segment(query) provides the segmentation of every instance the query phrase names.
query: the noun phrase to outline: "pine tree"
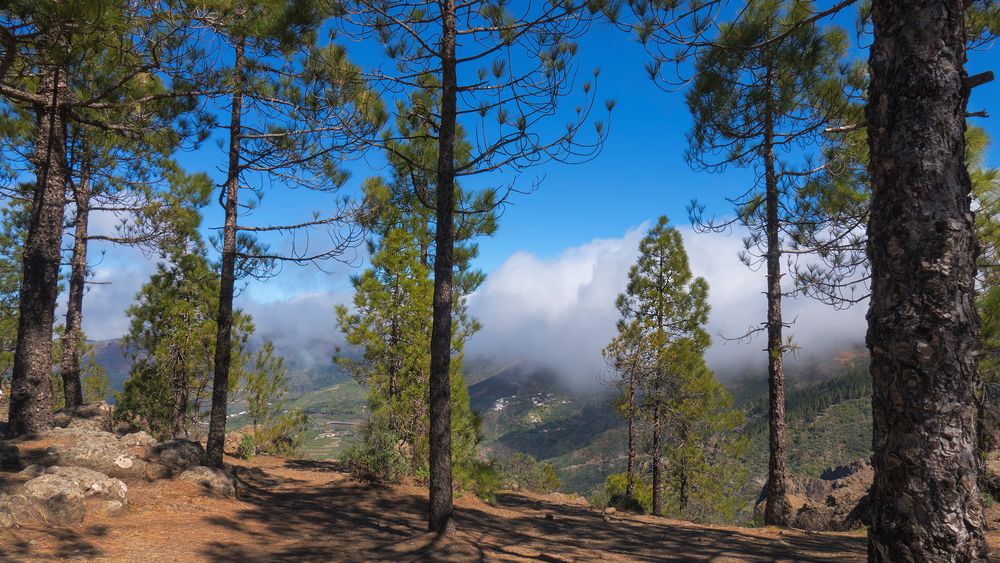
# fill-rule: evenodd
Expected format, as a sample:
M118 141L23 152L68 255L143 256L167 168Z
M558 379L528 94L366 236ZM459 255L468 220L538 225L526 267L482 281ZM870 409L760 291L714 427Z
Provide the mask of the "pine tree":
M783 358L789 348L783 338L781 257L788 247L787 234L795 230L797 218L793 204L801 178L811 166L797 164L779 156L794 147L818 143L825 126L849 106L842 94L839 63L846 48L846 35L839 29L820 30L816 25L797 25L815 10L811 2L768 1L748 3L737 21L722 25L713 46L700 52L696 61L697 75L686 97L695 122L689 135L688 161L696 168L719 171L729 166L758 167L763 177L735 199L737 221L749 229L742 258L752 269L763 263L767 274L767 319L759 330L766 330L770 405L770 450L765 521L770 524L786 524L790 516L787 497L788 477L784 411L784 375ZM757 49L747 49L781 34L781 39ZM701 208L692 208L694 220L701 222ZM729 227L708 222L706 227L716 229Z
M435 191L421 198L435 213L434 293L429 396L430 422L430 472L428 529L444 535L454 529L452 487L451 372L456 219L469 210L460 208L454 187L460 178L480 175L493 185L484 189L498 205L514 190L509 178L542 161L584 159L596 154L606 134L605 123L595 121L596 138L592 141L581 140L578 134L588 122L595 101L591 81L583 84L583 101L574 112L560 112L559 103L574 85L576 40L588 27L598 3L529 3L518 5L485 1L414 4L408 0L361 0L349 5L342 27L355 38L376 40L396 66L392 75L381 69L373 73L375 82L391 93L427 91L435 106L396 105L412 118L423 122L436 142L436 164L419 163L424 173L435 178ZM457 150L460 121L475 135L467 162L459 162ZM545 122L567 116L566 129L545 137ZM390 135L380 146L391 146L395 139ZM613 101L604 106L610 112Z
M362 360L339 359L369 391L372 431L386 431L407 446L411 471L426 468L429 451L429 410L427 402L430 373L430 344L434 262L436 256L433 210L420 200L434 190L435 179L416 164L436 161L436 145L427 139L393 143L388 156L394 168L388 181L376 177L365 184L365 201L376 212L365 221L372 234L368 247L372 266L353 280L355 291L353 312L342 306L337 309L338 325L349 344L362 350ZM479 323L467 315L465 300L484 280L483 273L470 267L479 250L471 239L494 233L496 223L492 203L456 187L456 200L483 212L466 214L457 225L453 321L451 374L452 458L459 472L467 475L474 461L478 422L469 405L468 391L461 370L462 349L466 340L479 329ZM426 128L425 124L400 118L396 124L406 137L416 137L414 128ZM417 105L430 99L424 92L410 102ZM466 145L459 142L459 160Z
M66 189L70 178L67 132L73 123L84 123L125 137L149 133L163 124L152 118L160 104L172 104L191 95L191 82L182 78L190 62L190 51L173 41L186 20L175 7L157 3L40 1L5 3L0 10L0 31L3 53L0 62L0 97L16 113L34 115L34 125L29 132L31 155L8 150L26 163L35 178L31 221L25 242L18 320L17 343L13 364L9 428L16 435L47 430L51 423L52 336L60 266ZM145 91L152 72L165 83L162 92ZM109 56L114 56L114 65L106 64Z
M219 200L225 214L219 240L221 254L217 346L214 368L212 409L207 448L210 465L221 466L233 359L229 356L233 334L233 302L237 278L251 277L265 278L271 276L278 261L306 264L339 256L356 243L357 231L343 224L354 212L340 200L331 197L328 209L293 225L252 225L244 222L247 212L259 205L264 190L252 186L299 188L334 193L348 178L339 161L382 125L381 102L368 91L356 68L347 61L345 48L335 44L320 45L320 25L340 7L313 0L280 1L214 0L201 3L198 19L205 34L192 39L194 43L205 42L226 55L227 64L214 68L218 95L212 97L230 118L224 126L227 146L226 177ZM291 234L323 228L331 244L318 249L307 244L293 244L291 254L276 252L254 238L261 234Z
M660 217L657 223L640 242L638 261L629 269L627 291L617 297L616 304L622 318L620 326L627 331L634 330L647 361L640 380L642 413L652 428L652 460L653 514L662 515L664 510L664 480L663 453L668 432L672 430L667 419L669 404L690 362L676 356L677 346L688 346L699 352L708 346L710 339L703 327L708 318L707 284L703 278L694 278L690 271L680 232L669 225L667 217Z
M136 303L126 311L132 322L124 343L133 351L133 363L128 377L118 398L118 416L138 422L159 437L188 437L194 418L200 416L209 393L215 353L216 319L219 280L205 257L203 248L197 244L158 264L156 272L137 294ZM241 359L243 346L253 329L250 318L237 312L235 325L237 338L233 339L234 355Z

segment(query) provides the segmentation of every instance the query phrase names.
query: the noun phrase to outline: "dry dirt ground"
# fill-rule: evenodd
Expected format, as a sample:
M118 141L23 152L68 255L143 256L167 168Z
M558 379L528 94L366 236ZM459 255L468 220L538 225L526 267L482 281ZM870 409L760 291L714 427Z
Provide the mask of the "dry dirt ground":
M115 519L88 518L79 529L57 529L40 526L0 530L0 560L83 559L105 561L363 561L380 560L403 561L443 560L460 561L584 561L588 560L645 561L848 561L864 559L865 540L862 532L847 534L811 534L803 532L699 525L648 516L621 516L606 522L601 512L561 495L540 496L502 494L494 507L466 495L456 501L458 533L442 542L424 533L425 488L403 486L391 490L367 488L351 481L335 462L300 461L261 457L250 463L229 459L243 482L239 500L205 497L195 484L179 481L129 482L130 511ZM21 444L24 457L40 456L44 443ZM12 473L0 474L0 485L9 489L17 479ZM993 547L1000 547L1000 537L993 537Z

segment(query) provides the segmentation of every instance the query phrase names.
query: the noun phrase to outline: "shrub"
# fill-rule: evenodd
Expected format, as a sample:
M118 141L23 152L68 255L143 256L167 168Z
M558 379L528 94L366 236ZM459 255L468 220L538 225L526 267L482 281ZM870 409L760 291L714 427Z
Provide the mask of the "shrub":
M621 510L643 514L652 511L652 486L648 480L637 478L635 483L633 496L627 495L627 475L622 473L608 475L605 482L605 493L607 500L607 505Z
M344 453L343 460L347 470L354 479L363 483L379 486L386 486L399 483L408 470L408 462L406 458L397 446L399 440L393 433L384 430L369 428L366 433L366 439L364 443L348 450Z
M485 462L476 460L459 472L464 474L462 481L465 481L466 485L477 497L486 502L492 504L496 503L496 493L502 487L503 481L502 476L492 463Z
M265 426L258 428L253 439L256 453L264 453L272 455L293 456L298 453L304 441L308 423L308 416L300 410L296 409L270 418Z
M244 435L238 447L237 457L244 460L251 460L254 456L256 449L253 436L249 435Z
M522 453L518 453L500 461L497 465L503 480L503 487L515 490L527 490L542 493L548 493L559 489L560 484L557 473L551 464L538 462L535 458L530 455Z

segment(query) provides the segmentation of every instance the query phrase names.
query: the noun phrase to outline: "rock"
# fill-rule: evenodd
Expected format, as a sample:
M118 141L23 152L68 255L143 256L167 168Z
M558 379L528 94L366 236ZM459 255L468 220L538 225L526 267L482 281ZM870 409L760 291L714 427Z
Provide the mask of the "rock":
M23 496L34 510L35 515L47 525L64 527L82 524L86 512L85 495L74 481L58 475L45 474L29 481L22 488L19 496Z
M234 481L225 471L221 469L202 466L198 466L188 469L179 475L179 479L201 485L205 491L215 496L230 497L234 497L236 493Z
M73 409L64 409L55 413L53 421L56 427L71 428L79 428L91 430L112 431L112 411L110 406L104 401L97 402L81 405Z
M790 524L794 527L812 531L847 531L866 525L870 520L868 512L868 495L874 474L871 465L865 460L858 460L847 465L828 469L823 472L820 478L794 476L790 481L789 498L791 509ZM765 486L754 512L762 514L766 495Z
M0 468L5 469L16 469L20 467L20 453L18 447L6 441L0 441Z
M50 436L67 440L69 445L54 445L49 449L58 465L82 467L94 470L109 476L119 478L145 478L145 463L122 446L114 435L109 432L69 427L71 428L55 428L50 432Z
M808 531L818 531L825 530L829 528L834 518L833 510L825 506L813 504L807 504L797 511L793 517L790 523L792 527Z
M173 474L172 470L156 462L146 462L145 477L148 481L154 481L162 479L169 479Z
M22 476L28 479L32 479L41 475L45 473L47 467L37 464L32 464L19 472L18 475Z
M137 431L139 432L130 433L118 438L119 442L126 447L151 447L156 445L156 440L151 435L144 431Z
M121 436L118 440L123 447L137 453L142 457L146 457L152 447L156 445L156 441L151 435L144 431L138 431Z
M10 499L11 497L7 495L0 495L0 528L8 528L16 526L17 522L11 513L9 505Z
M176 439L158 444L150 448L146 461L156 463L166 468L172 476L182 473L191 468L203 465L206 458L205 450L200 443L188 440Z
M46 474L56 475L70 480L76 483L85 496L88 512L102 516L118 516L125 512L128 505L127 498L128 489L124 482L118 479L111 478L101 473L81 467L65 467L55 466L46 470Z
M604 514L611 515L615 514L617 510L616 509L615 507L608 507L604 509Z
M545 520L553 521L556 519L554 514L552 513L546 513L545 518L547 519Z

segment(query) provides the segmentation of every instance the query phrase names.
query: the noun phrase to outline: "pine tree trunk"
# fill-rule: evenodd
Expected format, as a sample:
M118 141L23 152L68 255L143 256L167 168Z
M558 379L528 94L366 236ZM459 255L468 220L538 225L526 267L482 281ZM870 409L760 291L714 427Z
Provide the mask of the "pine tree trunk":
M630 498L635 498L635 468L636 464L635 433L636 405L634 382L634 375L630 373L628 387L628 446L627 461L626 484L626 495Z
M172 421L172 438L188 438L187 426L185 423L187 412L189 397L188 375L181 370L175 370L172 383L173 400L171 417Z
M658 396L654 401L652 417L652 462L653 467L652 484L652 513L657 516L662 516L663 512L663 482L662 444L661 440L662 434L661 407ZM659 393L658 388L655 392Z
M43 432L51 428L52 416L52 333L58 288L58 277L61 260L61 244L67 175L65 113L62 103L66 95L65 77L60 67L46 67L40 80L39 93L50 98L52 103L35 108L37 123L35 155L36 179L30 225L23 252L23 274L20 292L18 336L13 361L9 410L9 430L15 436Z
M455 51L456 29L454 0L444 0L442 8L442 33L440 58L442 66L441 87L441 112L436 194L436 220L432 333L431 338L431 368L429 386L429 412L430 424L429 447L430 490L429 495L429 530L441 534L454 530L451 449L451 405L450 372L453 296L454 212L455 171L454 152L457 112L457 80Z
M873 382L873 462L875 475L871 493L870 561L986 561L987 548L977 471L976 430L977 353L979 346L979 321L974 302L976 236L970 204L971 185L964 159L965 112L968 98L962 1L922 0L899 2L876 0L873 5L874 40L870 55L870 84L866 116L868 126L873 200L869 226L868 251L872 269L872 288L867 337Z
M212 403L206 451L209 466L222 467L223 461L228 401L229 374L231 361L233 310L234 296L239 183L240 175L240 144L243 95L244 39L240 38L236 41L233 71L234 81L231 108L228 165L220 275L220 287L217 335L214 365Z
M782 295L781 280L778 193L773 144L773 119L769 112L765 117L765 147L764 151L765 179L765 211L767 290L767 336L769 399L769 457L767 495L764 516L765 524L783 526L788 524L790 508L787 496L788 478L785 432L785 402L783 358L781 299Z
M75 186L74 197L76 211L73 249L65 325L62 343L61 374L62 378L65 407L69 410L83 404L81 376L82 320L82 312L87 264L89 208L91 190L88 163L83 163L81 177Z

